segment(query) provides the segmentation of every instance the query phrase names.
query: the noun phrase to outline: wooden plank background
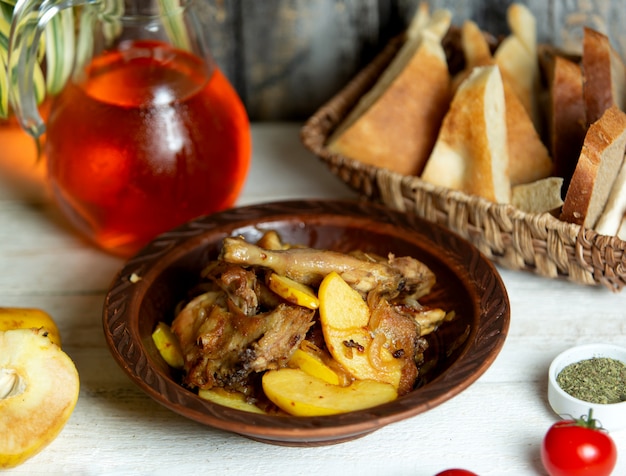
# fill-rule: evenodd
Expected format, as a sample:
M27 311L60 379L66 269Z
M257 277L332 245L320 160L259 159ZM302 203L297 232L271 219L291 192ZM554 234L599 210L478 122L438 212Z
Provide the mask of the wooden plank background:
M390 38L403 30L412 16L420 0L203 0L196 7L216 61L239 92L252 120L304 120L341 88ZM626 0L519 0L535 12L539 41L553 43L574 51L578 50L584 24L610 35L615 47L623 56L626 51L626 36L619 36L626 19ZM447 8L453 12L453 22L458 24L468 17L495 34L507 34L506 10L513 0L427 0L432 9Z

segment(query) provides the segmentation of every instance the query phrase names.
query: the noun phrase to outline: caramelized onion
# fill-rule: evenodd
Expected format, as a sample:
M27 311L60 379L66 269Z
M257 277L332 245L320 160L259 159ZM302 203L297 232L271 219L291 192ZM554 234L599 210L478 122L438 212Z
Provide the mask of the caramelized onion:
M383 352L385 352L385 345L387 341L386 336L382 333L376 333L369 347L368 357L370 362L375 369L380 372L391 372L392 370L391 365L390 367L391 362L385 362L383 358Z

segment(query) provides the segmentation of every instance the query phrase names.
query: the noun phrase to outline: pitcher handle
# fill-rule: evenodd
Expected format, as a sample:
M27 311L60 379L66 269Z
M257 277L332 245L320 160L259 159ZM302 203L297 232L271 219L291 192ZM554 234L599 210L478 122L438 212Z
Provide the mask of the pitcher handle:
M37 58L37 52L41 37L49 21L60 11L64 9L79 6L99 3L100 0L18 0L14 8L9 38L8 59L9 98L12 109L22 128L32 136L38 138L45 133L45 124L39 112L34 83L34 75Z

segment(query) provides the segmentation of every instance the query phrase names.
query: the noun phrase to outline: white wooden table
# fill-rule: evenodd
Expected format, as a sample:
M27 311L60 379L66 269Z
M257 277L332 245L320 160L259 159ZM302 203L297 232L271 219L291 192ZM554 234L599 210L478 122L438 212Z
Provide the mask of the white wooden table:
M510 295L512 313L509 335L496 361L478 381L452 400L407 421L393 424L361 439L339 445L313 448L290 448L267 445L196 424L158 405L132 384L111 357L102 333L101 310L107 287L123 261L92 248L69 229L44 193L4 173L0 178L0 306L42 307L56 318L66 351L75 361L82 381L79 402L66 427L54 442L36 456L6 474L61 474L92 475L109 474L330 475L342 473L354 475L431 475L448 467L463 467L483 475L525 475L544 474L538 454L543 434L556 419L546 400L546 374L550 361L561 351L578 343L600 342L626 345L626 293L614 294L603 288L588 288L562 281L549 280L526 273L500 270ZM352 197L352 193L298 142L299 125L266 124L253 126L253 166L240 205L290 198ZM620 452L615 475L626 475L626 431L612 433Z

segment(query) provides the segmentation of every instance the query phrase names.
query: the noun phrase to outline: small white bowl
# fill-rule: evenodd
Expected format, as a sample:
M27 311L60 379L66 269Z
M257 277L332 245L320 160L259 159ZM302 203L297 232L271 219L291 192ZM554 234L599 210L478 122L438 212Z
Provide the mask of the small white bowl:
M562 418L578 418L588 414L589 409L593 409L593 418L609 431L614 431L626 429L626 401L612 404L600 404L587 402L571 396L560 387L557 382L557 376L568 365L584 360L594 358L611 358L626 363L626 348L609 344L590 344L573 347L563 352L554 359L549 368L548 400L553 410Z

